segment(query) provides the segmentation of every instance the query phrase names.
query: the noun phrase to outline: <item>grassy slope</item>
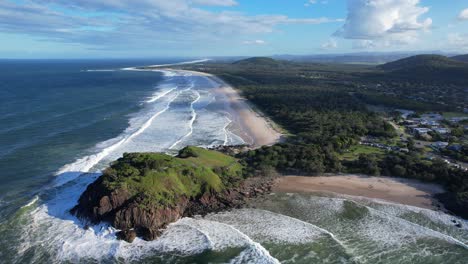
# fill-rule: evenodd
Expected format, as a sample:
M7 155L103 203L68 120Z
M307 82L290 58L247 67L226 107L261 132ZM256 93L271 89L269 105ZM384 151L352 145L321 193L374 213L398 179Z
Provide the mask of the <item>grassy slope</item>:
M217 152L194 147L188 147L192 156L185 158L174 157L159 153L134 153L126 154L103 173L104 183L107 188L111 190L120 189L125 189L129 191L131 195L138 195L144 197L143 205L174 205L182 196L189 197L195 197L209 191L220 191L229 186L234 184L240 180L243 167L233 158Z
M343 153L344 154L340 154L340 159L350 161L357 160L361 154L373 154L381 156L383 156L386 152L378 148L369 146L361 145L356 145L351 147L348 151Z

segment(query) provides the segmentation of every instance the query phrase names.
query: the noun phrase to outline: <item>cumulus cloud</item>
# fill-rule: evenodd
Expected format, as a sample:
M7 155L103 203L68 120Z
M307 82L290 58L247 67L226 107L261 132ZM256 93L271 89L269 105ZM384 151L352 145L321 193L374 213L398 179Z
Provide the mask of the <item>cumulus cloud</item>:
M348 0L348 12L345 25L334 34L347 39L362 40L366 40L368 44L372 41L373 45L379 42L387 44L393 42L400 44L413 42L417 39L420 32L429 30L432 24L431 18L422 19L421 17L429 11L429 7L422 7L419 0Z
M468 8L463 10L462 10L458 16L458 19L461 20L468 20Z

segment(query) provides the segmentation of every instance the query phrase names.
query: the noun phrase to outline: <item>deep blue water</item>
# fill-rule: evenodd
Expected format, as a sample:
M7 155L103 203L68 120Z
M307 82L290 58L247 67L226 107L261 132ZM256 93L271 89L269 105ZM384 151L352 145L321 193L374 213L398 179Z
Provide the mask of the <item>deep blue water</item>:
M52 61L40 60L6 60L0 62L0 213L1 217L16 209L21 203L28 200L52 179L58 168L75 160L97 143L116 136L128 127L128 115L138 111L141 107L140 102L153 94L156 86L162 79L161 73L129 71L86 71L100 69L117 69L130 66L172 63L179 60L78 60L70 61L56 60Z

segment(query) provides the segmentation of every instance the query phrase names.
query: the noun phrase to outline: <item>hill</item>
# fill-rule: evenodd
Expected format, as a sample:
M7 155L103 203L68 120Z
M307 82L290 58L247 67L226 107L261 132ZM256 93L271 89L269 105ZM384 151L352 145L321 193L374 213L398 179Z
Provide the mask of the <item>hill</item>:
M468 74L468 65L466 64L441 55L417 55L378 66L377 68L384 71L392 76L399 76L407 78L407 79L432 80L439 82L445 82L449 81L456 84L466 84L466 77Z
M250 58L237 61L231 64L246 67L250 66L255 67L277 67L282 66L286 63L288 62L284 61L281 61L266 57L254 57Z
M222 209L240 206L244 201L243 197L252 193L243 189L243 166L234 158L218 152L195 147L187 147L180 151L178 156L174 157L160 153L127 153L111 165L95 182L91 184L81 196L77 205L72 209L72 213L93 224L103 221L110 222L117 229L123 230L117 236L131 242L136 236L140 236L147 240L155 239L166 225L183 217L195 214L204 214Z
M466 55L460 55L452 57L451 58L451 59L462 62L468 63L468 54L464 54Z
M378 67L386 71L407 71L417 69L433 70L437 70L447 68L455 68L466 67L459 62L444 56L438 55L417 55L384 64Z

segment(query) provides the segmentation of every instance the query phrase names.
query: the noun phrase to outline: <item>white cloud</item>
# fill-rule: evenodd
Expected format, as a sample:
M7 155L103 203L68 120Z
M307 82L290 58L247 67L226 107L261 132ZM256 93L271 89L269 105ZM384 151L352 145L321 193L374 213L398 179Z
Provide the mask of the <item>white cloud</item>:
M244 43L242 44L249 45L263 45L267 44L266 41L262 40L247 40L242 42Z
M318 4L319 2L318 0L310 0L304 4L305 7L309 7L313 5ZM322 0L321 2L320 0L320 4L328 4L328 0Z
M468 51L468 34L452 33L448 35L448 43L450 46L452 50L457 51L464 51L464 52Z
M317 0L310 0L303 5L306 7L308 7L317 3Z
M229 11L229 7L238 3L234 0L103 0L99 1L91 0L70 1L66 0L25 0L18 2L6 2L0 1L0 31L7 32L22 33L51 40L95 45L103 47L109 46L134 47L153 47L162 43L173 46L177 43L181 45L203 43L207 41L213 41L238 43L245 39L249 39L259 34L266 34L275 31L277 26L283 24L313 24L332 23L342 20L325 18L293 18L283 15L249 15L242 13ZM219 6L225 9L218 11L204 9L206 5Z
M420 17L428 12L429 8L420 6L420 0L348 0L348 13L345 24L334 34L347 39L364 40L372 41L373 45L380 43L387 45L390 43L401 44L415 42L418 38L420 32L429 30L433 21L429 18L423 19Z
M236 1L232 0L193 0L194 5L195 4L211 6L235 6L239 4Z
M458 19L461 20L468 20L468 8L463 10L462 10L458 16Z
M326 50L335 49L339 46L338 45L336 39L332 38L330 38L330 39L321 45L321 48Z

